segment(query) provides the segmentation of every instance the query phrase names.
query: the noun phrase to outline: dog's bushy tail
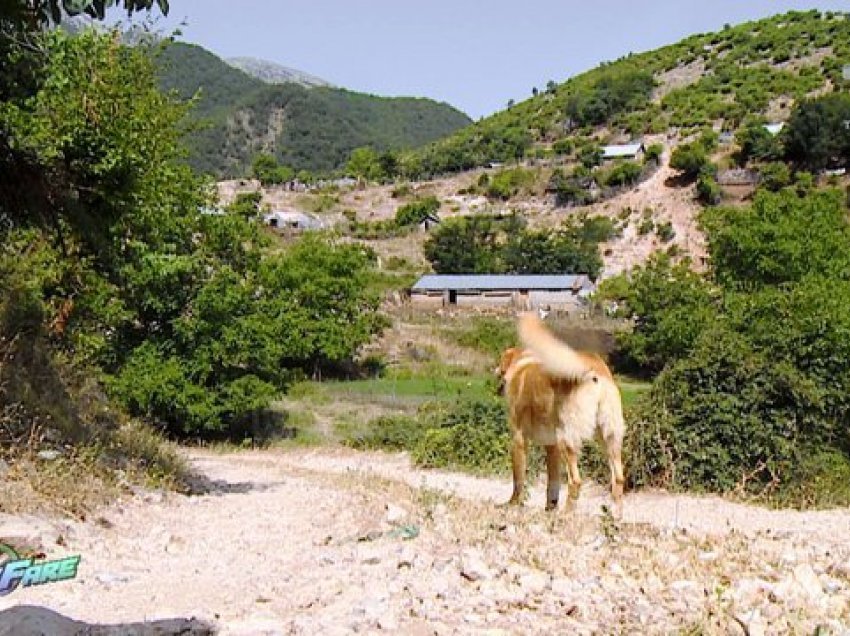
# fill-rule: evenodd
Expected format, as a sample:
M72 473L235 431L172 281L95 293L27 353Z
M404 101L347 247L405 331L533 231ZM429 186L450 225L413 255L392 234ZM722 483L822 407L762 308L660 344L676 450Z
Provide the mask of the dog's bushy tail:
M520 340L525 347L533 352L543 367L551 374L557 377L569 380L582 381L595 371L582 356L568 345L557 338L550 332L535 313L524 313L518 319L518 331Z

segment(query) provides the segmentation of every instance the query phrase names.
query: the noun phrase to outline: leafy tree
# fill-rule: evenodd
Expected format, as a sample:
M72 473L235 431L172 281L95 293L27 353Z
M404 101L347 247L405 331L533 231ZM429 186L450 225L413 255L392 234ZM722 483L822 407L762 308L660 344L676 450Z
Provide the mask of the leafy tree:
M482 215L447 218L430 234L423 247L424 254L436 272L441 274L460 273L500 273L503 269L497 249L498 231L492 218Z
M771 191L777 191L787 186L791 183L791 176L789 166L782 162L772 162L762 166L759 171L760 177L760 185L765 188Z
M651 162L660 163L661 157L663 153L663 145L659 143L654 143L647 147L644 157L644 160L646 163Z
M845 221L846 215L840 193L835 191L813 193L801 199L794 193L783 192L775 194L761 191L757 194L751 206L743 208L719 208L706 216L705 223L709 231L709 245L714 276L726 287L740 289L797 282L810 274L843 278L850 274L850 254L846 248L850 241L850 229Z
M709 159L705 149L699 142L679 145L673 150L670 161L671 167L682 172L684 176L690 179L696 178L705 165L709 163Z
M346 172L360 180L376 181L382 179L385 175L382 168L379 154L373 148L367 147L362 147L353 150L346 166Z
M816 170L832 167L846 167L850 161L850 95L842 91L799 103L792 113L785 132L785 154L786 158L807 169Z
M603 156L602 148L595 144L591 144L586 146L579 151L579 160L584 167L588 169L601 165Z
M614 229L609 220L593 217L565 223L563 227L556 230L528 231L518 217L511 217L498 224L490 216L476 215L445 220L430 236L424 247L426 257L438 273L478 273L545 274L585 273L595 279L603 267L597 244L609 238Z
M705 220L713 277L721 287L677 285L666 289L669 273L656 278L662 287L637 290L629 302L653 301L637 310L636 341L626 341L634 353L648 352L668 334L687 334L668 361L636 416L637 424L629 441L635 482L720 491L741 490L797 505L824 505L850 501L850 443L846 415L850 406L850 339L850 315L845 300L850 291L850 231L840 192L813 192L801 197L788 187L778 193L759 191L751 207L709 211ZM672 305L660 313L656 310L682 289L709 289L709 294L700 301L701 291L689 301L672 300L687 309L676 318Z
M513 274L570 274L583 273L595 280L602 268L602 262L596 243L577 241L566 232L553 232L545 231L528 231L516 234L509 238L502 251L505 272Z
M0 8L0 16L7 20L17 29L21 30L28 29L33 31L51 22L57 24L61 22L65 16L74 16L84 14L94 19L104 20L108 8L120 4L128 15L144 10L149 11L155 3L165 16L169 13L169 1L165 0L94 0L8 0Z
M631 161L620 161L613 166L602 178L604 185L617 186L634 185L639 179L642 172L642 168L638 163Z
M294 178L295 174L293 170L285 166L281 166L272 154L262 153L256 156L252 164L252 174L256 178L265 186L270 185L276 185L290 180Z
M395 221L400 226L415 225L422 222L430 215L435 215L438 211L440 207L440 202L435 196L429 196L424 198L413 201L400 207L396 212Z
M783 149L779 137L770 133L759 120L741 129L736 135L736 142L740 145L739 161L743 164L751 160L760 161L772 161L783 157Z
M296 373L332 367L347 359L380 325L366 276L371 257L358 247L332 244L319 237L308 237L281 254L270 256L256 220L257 195L243 197L221 215L199 213L210 204L207 186L183 164L179 132L187 108L159 91L149 53L144 47L124 48L114 36L85 31L72 38L57 30L35 36L46 58L28 84L28 92L4 93L0 111L0 216L3 220L0 262L0 289L16 289L26 282L33 308L32 319L47 322L54 307L62 308L62 327L54 339L68 363L92 369L127 410L177 435L208 435L212 430L243 435L256 411L264 409ZM6 276L5 264L33 252L44 261L27 260L37 273L28 282L15 272ZM20 65L22 50L3 56L2 69L27 70ZM33 334L47 328L36 323ZM23 241L36 245L34 252Z
M654 81L651 73L635 69L627 69L620 71L611 69L603 74L590 89L573 93L569 98L566 105L566 115L579 126L602 124L614 115L627 109L641 106L646 102L654 86Z
M617 337L626 356L631 362L648 371L657 373L666 365L689 354L699 336L714 319L718 310L712 288L697 274L691 270L688 263L673 264L667 255L659 254L651 259L647 264L631 273L629 285L624 296L616 299L625 305L624 312L636 318L633 330Z

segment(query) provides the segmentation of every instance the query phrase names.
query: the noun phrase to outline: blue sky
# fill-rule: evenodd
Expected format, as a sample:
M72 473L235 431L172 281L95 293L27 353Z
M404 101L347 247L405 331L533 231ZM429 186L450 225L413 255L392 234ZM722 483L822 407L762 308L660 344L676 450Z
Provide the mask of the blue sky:
M795 9L850 10L848 0L801 2L786 0L657 0L653 1L627 0L432 0L413 2L402 0L172 0L169 18L157 21L157 28L169 30L184 21L182 40L197 43L224 57L251 56L275 61L304 71L351 90L389 96L423 96L450 103L475 118L503 109L510 98L519 101L529 97L533 86L544 87L548 80L563 81L606 60L672 43L692 33L717 30L723 26Z

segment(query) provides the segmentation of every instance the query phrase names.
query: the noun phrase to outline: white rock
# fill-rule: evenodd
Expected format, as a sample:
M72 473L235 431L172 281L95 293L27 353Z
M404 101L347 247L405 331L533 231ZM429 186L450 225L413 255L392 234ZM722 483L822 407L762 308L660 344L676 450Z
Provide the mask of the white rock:
M765 636L767 627L766 622L762 616L759 609L755 609L750 612L739 614L737 616L738 621L746 627L747 636Z
M670 584L670 588L674 591L678 592L691 591L695 591L700 589L700 586L696 582L689 580L677 580Z
M479 551L470 549L465 551L461 558L461 575L468 580L475 581L491 579L493 575L491 570L484 561Z
M812 601L819 602L823 596L823 588L817 576L811 566L806 562L795 567L793 574L794 579L801 589Z
M772 592L774 588L770 583L762 579L754 578L745 578L740 580L730 591L729 595L735 602L738 606L747 607L747 608L757 604L762 600L764 596Z
M574 593L575 585L571 579L563 578L554 578L551 583L551 589L553 594L559 597L569 597Z
M388 523L395 525L407 518L408 514L406 510L393 504L387 504L385 518Z
M518 582L522 590L527 593L534 594L540 594L547 590L550 586L551 582L549 575L542 572L531 572L522 576L521 576Z
M123 574L112 573L108 572L104 572L96 575L95 577L97 581L106 586L109 586L117 584L129 582L129 577Z
M377 621L377 625L379 629L388 631L397 632L399 628L398 620L392 612L387 612L379 617Z

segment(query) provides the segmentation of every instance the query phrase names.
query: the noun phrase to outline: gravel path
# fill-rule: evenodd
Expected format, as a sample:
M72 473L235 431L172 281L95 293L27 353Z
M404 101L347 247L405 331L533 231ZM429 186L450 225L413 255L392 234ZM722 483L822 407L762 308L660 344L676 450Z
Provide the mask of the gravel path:
M626 495L624 523L617 525L599 512L608 497L601 487L587 486L577 512L543 513L543 491L538 484L525 508L505 510L493 506L509 496L509 481L413 469L406 456L328 449L228 453L187 451L195 467L209 479L206 495L146 493L113 506L87 523L55 522L50 527L62 533L61 546L45 538L48 557L82 554L78 577L71 581L17 590L0 601L0 634L24 633L21 616L48 632L73 634L82 625L121 625L98 633L203 633L206 624L223 634L337 634L386 632L408 634L663 633L698 629L705 633L811 633L820 626L823 633L850 634L850 511L774 511L731 503L718 498L644 493ZM63 617L84 622L62 632L58 627ZM178 625L164 621L191 618L202 621Z

